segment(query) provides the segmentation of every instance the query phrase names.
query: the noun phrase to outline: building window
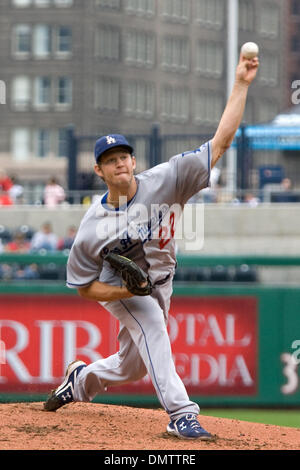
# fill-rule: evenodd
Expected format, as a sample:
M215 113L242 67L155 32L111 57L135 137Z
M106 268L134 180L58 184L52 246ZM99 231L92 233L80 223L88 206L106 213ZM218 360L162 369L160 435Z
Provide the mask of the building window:
M42 158L49 156L50 152L50 131L47 129L39 129L36 131L35 142L36 151L35 153L37 157Z
M147 33L140 31L129 31L125 33L124 49L124 54L125 64L138 67L145 67L149 68L153 67L155 60L155 39L153 33Z
M300 49L300 38L298 36L294 36L291 38L290 47L290 51L293 52L298 53Z
M12 131L11 138L11 152L14 160L21 161L27 161L31 158L42 158L54 156L55 157L67 157L67 133L66 128L55 129L43 128L34 129L24 128L17 128Z
M211 92L207 90L200 90L195 95L194 107L195 105L195 122L203 124L214 124L219 122L221 118L223 111L223 96L215 92Z
M155 16L155 0L125 0L125 9L126 13L133 15L151 18Z
M35 56L39 58L43 58L49 56L51 52L51 30L50 26L46 25L38 25L34 28L33 43L33 51Z
M119 61L120 57L120 34L119 29L111 26L100 25L96 32L95 39L96 44L95 45L95 50L96 56L102 59Z
M253 31L254 27L254 7L253 3L252 3L247 0L240 0L239 7L239 26L240 30L245 31Z
M17 161L25 161L29 159L31 155L31 134L29 129L23 128L15 128L12 133L12 138L11 147L13 159Z
M67 151L68 148L67 143L67 130L64 128L60 128L62 129L59 129L56 135L57 135L57 156L60 157L66 157L68 152Z
M34 103L36 107L48 107L51 103L51 79L48 77L37 77L35 80L35 94Z
M178 23L182 23L187 24L190 20L190 4L191 4L190 0L164 0L162 3L162 16L164 20Z
M183 72L187 72L189 69L189 43L188 39L184 38L172 37L167 37L163 39L162 58L162 65L163 69L170 71Z
M264 85L276 86L278 83L279 70L279 66L278 57L275 55L262 52L261 57L260 65L258 73L258 77L261 84Z
M130 81L125 87L124 107L124 111L126 115L138 118L149 118L153 117L154 113L155 93L155 87L151 83L140 81Z
M19 55L25 55L25 56L31 53L31 49L32 33L31 28L29 25L25 25L19 24L14 27L13 32L13 48L15 53Z
M224 0L195 0L195 19L197 23L199 23L205 27L209 28L222 29L224 21L225 14L224 9Z
M57 81L57 91L56 104L59 105L70 106L72 103L72 79L68 77L59 77Z
M300 15L300 5L299 0L292 0L291 5L291 11L292 15L296 15L296 16Z
M62 55L65 57L72 52L72 29L69 27L64 25L56 27L52 27L48 25L40 25L32 26L19 24L14 27L13 32L13 51L16 56L22 58L26 58L33 53L36 58L49 58L52 53L56 53L57 56Z
M72 49L72 30L70 27L64 26L59 26L56 30L56 52L59 54L67 54L71 53Z
M60 77L55 80L48 76L42 76L31 79L20 75L13 80L12 91L12 103L15 109L16 110L21 111L31 105L41 111L49 109L50 106L52 106L54 101L57 106L70 107L72 104L72 79L68 77ZM55 101L53 98L54 84L56 88L56 94Z
M121 6L121 4L120 0L95 0L95 2L96 6L105 9L116 10L120 10Z
M49 7L51 4L51 0L34 0L34 5L40 7Z
M279 33L279 9L275 5L271 4L260 5L260 10L258 16L258 22L257 24L258 32L261 36L270 38L274 38L278 37Z
M30 78L25 76L20 76L15 78L14 79L12 85L12 105L19 110L27 109L30 103L31 99L31 87Z
M120 105L120 85L119 80L114 78L108 77L101 77L96 81L95 96L95 105L97 109L105 111L110 111L115 112L119 111Z
M178 87L174 87L167 85L162 89L161 110L161 117L163 120L176 123L176 122L180 123L187 122L189 118L189 93L186 88Z
M73 0L12 0L12 2L15 7L18 7L22 8L30 6L45 7L53 6L62 7L68 7L72 6L73 2Z
M33 0L13 0L13 2L12 2L14 6L19 7L27 7L31 5L31 1Z
M205 42L199 41L197 45L195 61L196 63L196 72L209 77L220 78L223 73L223 45L218 43L210 42Z
M58 7L69 7L73 5L73 0L54 0L54 5Z

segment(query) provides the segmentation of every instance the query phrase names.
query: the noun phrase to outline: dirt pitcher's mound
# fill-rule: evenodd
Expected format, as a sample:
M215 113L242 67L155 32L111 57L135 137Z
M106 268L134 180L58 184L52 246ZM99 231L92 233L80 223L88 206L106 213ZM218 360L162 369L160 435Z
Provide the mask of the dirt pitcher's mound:
M166 429L168 422L168 417L162 409L155 410L89 403L79 403L71 404L54 412L44 412L42 403L18 403L13 404L0 404L1 427L0 444L0 450L151 450L296 450L300 449L300 429L261 424L250 423L236 420L210 417L204 415L200 416L201 425L214 435L214 441L192 441L182 440L167 434Z

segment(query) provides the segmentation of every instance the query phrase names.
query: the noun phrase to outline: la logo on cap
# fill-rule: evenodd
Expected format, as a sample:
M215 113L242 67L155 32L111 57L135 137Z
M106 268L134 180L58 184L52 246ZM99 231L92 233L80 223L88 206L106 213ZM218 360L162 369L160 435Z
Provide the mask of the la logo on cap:
M116 143L116 139L115 138L110 136L106 136L106 141L108 145L115 143Z

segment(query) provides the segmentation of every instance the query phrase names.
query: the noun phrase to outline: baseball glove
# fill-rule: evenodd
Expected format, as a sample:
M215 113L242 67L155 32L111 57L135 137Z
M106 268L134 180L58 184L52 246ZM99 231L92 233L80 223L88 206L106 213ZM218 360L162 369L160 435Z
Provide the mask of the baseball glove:
M146 273L133 261L123 256L113 253L108 253L104 258L121 276L124 282L126 287L131 293L135 295L142 296L150 295L152 292L152 285L150 280Z

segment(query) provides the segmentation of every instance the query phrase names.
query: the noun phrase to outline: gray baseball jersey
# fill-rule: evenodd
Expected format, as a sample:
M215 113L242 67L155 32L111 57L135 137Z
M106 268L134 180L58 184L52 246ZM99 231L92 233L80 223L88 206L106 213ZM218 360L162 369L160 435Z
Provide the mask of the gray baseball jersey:
M102 198L97 198L90 207L82 220L69 257L67 268L67 286L76 288L85 286L97 279L103 282L116 283L113 271L107 263L103 261L102 256L109 250L127 257L133 260L147 272L153 284L160 283L168 276L173 274L176 264L176 251L174 237L175 228L180 212L186 202L196 193L209 185L211 143L208 142L196 150L187 152L174 156L167 162L156 166L135 176L137 183L137 191L133 199L127 202L117 210L108 207L105 201L107 194Z
M74 387L74 397L76 401L91 401L98 393L104 393L108 388L141 379L148 373L161 404L172 420L176 419L187 413L198 415L200 406L190 400L184 385L176 371L167 329L168 314L172 292L172 280L176 264L174 233L178 210L196 193L209 185L211 142L205 144L197 150L174 156L166 163L159 165L136 176L137 190L133 199L120 206L118 210L112 209L106 205L107 193L92 204L82 221L70 253L67 268L67 285L74 288L87 285L96 279L114 285L121 285L120 279L102 257L109 249L133 260L146 271L155 287L151 295L143 297L138 296L116 301L98 302L119 320L119 352L110 356L93 362L82 370Z

